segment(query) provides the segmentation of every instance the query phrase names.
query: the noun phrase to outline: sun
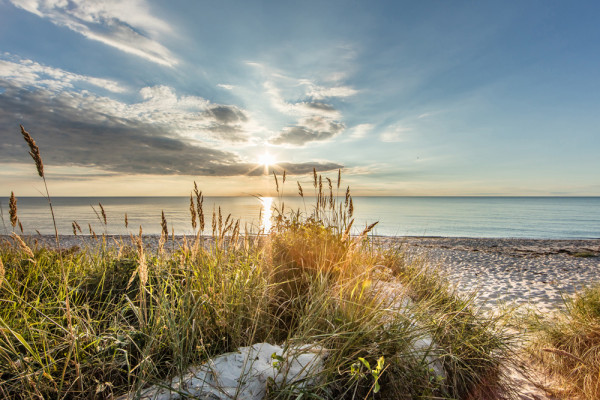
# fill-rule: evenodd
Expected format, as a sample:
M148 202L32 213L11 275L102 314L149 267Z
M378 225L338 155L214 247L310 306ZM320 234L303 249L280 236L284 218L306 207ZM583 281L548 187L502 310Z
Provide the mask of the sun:
M266 151L265 153L259 156L258 160L259 164L263 165L267 167L276 163L275 157Z

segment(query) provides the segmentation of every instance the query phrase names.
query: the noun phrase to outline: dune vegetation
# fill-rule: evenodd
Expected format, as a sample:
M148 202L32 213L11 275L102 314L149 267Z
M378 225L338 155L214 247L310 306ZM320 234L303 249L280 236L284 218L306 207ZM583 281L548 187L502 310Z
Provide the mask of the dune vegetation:
M568 398L596 399L600 398L600 284L596 284L585 288L572 297L565 298L566 308L549 316L531 315L529 319L529 325L533 332L533 340L529 346L529 352L554 376L558 384L554 389L561 397Z
M338 205L338 199L318 189L317 203L309 217L298 211L276 215L274 228L269 233L243 234L231 217L215 216L212 232L203 236L199 226L196 237L179 240L175 251L166 250L164 244L174 239L163 233L154 252L145 248L141 233L110 245L102 235L87 249L64 249L35 246L33 237L13 234L11 241L3 241L1 252L3 278L0 290L0 394L6 398L109 398L125 393L138 393L149 384L184 374L188 367L241 347L263 342L290 345L310 344L327 350L324 366L310 387L291 384L268 387L268 398L294 398L300 395L317 398L476 398L479 394L500 392L501 365L510 351L498 321L482 316L470 303L453 292L443 277L413 261L408 263L399 250L374 248L367 237L369 227L359 236L348 235L352 224L349 193ZM202 210L195 207L195 219L203 218Z
M210 229L206 228L202 194L196 186L190 200L190 216L196 235L176 239L169 234L163 214L163 233L152 248L142 232L110 243L104 235L88 238L84 247L63 248L56 230L56 246L40 246L34 236L14 233L0 245L0 397L19 399L104 399L126 394L133 398L153 383L169 387L170 378L184 375L188 368L244 346L265 342L285 346L323 349L323 366L302 383L289 379L266 385L267 398L408 398L434 398L465 399L510 397L510 389L503 386L503 366L512 354L501 319L483 315L469 300L458 295L441 273L405 256L400 248L387 249L374 246L368 235L375 224L353 233L353 204L349 187L341 197L333 194L340 189L341 174L335 183L314 173L314 202L309 211L287 210L281 200L274 209L273 228L268 232L243 232L237 219L214 212ZM46 181L40 153L31 136L22 129L40 176ZM18 225L16 200L11 203L11 224ZM277 192L286 182L286 174L274 177ZM72 223L74 234L82 231L76 222ZM284 361L274 356L274 366ZM50 210L53 204L45 187ZM306 196L298 182L299 196ZM100 220L107 218L101 206Z

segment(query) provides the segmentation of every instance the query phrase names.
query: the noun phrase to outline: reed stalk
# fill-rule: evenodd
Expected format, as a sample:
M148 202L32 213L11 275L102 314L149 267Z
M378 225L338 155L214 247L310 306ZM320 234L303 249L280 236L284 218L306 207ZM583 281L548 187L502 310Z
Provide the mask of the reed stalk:
M34 140L28 132L24 129L23 125L20 125L21 133L24 139L29 146L30 149L29 153L36 165L36 168L40 177L42 178L44 185L46 194L45 196L49 204L50 209L54 227L56 243L58 248L60 249L60 242L57 228L56 221L51 199L48 188L44 172L44 166L39 149Z

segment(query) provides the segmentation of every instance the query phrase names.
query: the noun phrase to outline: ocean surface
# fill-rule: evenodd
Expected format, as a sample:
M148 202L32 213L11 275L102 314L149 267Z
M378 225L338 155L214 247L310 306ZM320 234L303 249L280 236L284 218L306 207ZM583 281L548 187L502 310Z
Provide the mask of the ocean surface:
M367 224L380 221L373 232L377 235L394 236L434 236L457 237L567 239L600 238L600 197L353 197L355 212L354 233L359 233ZM137 233L141 224L145 234L159 234L161 230L161 212L164 211L170 231L173 227L176 234L192 234L189 207L189 197L57 197L52 199L58 227L59 234L72 234L72 222L77 221L85 234L90 234L90 226L96 233L119 234ZM206 218L206 232L211 230L212 213L220 207L224 220L229 213L250 230L257 231L259 227L269 229L272 207L284 203L286 212L293 208L310 214L313 208L312 200L308 197L305 204L300 197L283 198L229 197L205 197L204 210ZM54 234L52 219L46 200L41 197L20 197L18 201L18 216L25 234ZM11 231L7 197L1 199L3 224L0 228L4 234ZM107 226L101 221L99 203L103 204L107 217ZM127 212L128 227L125 227L124 218Z

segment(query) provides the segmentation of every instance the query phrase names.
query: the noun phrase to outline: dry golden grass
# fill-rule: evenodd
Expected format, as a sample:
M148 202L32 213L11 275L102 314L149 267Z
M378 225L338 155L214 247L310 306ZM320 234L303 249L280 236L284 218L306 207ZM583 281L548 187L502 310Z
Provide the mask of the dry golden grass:
M26 131L22 125L20 125L21 133L29 146L30 150L29 154L35 162L36 168L40 177L44 178L44 167L43 163L39 149L31 135Z
M15 241L21 249L30 259L34 259L34 254L30 247L27 245L19 235L13 232L12 234L11 232L11 236Z
M553 375L560 382L560 386L553 388L567 398L579 398L591 400L600 398L600 285L596 284L584 289L571 298L566 299L566 309L549 316L531 315L529 321L530 326L535 333L530 351L549 373Z
M9 202L9 209L10 221L13 228L16 226L18 220L17 213L17 200L15 196L14 197L14 192L11 191L11 194Z

